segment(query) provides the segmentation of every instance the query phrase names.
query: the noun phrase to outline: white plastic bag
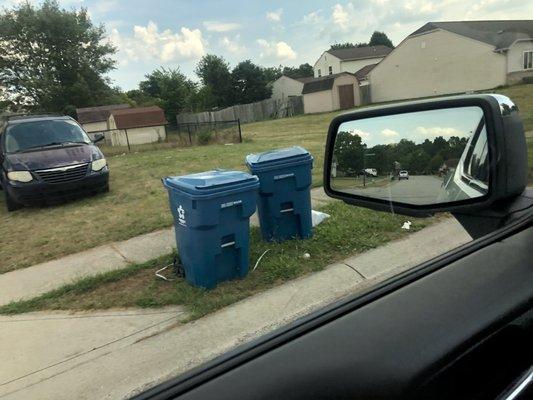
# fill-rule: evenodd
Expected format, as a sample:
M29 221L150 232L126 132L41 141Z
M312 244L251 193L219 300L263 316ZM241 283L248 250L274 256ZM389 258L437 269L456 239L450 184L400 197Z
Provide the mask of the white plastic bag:
M330 215L325 213L313 210L312 211L312 226L314 227L318 225L324 221L326 219L330 217Z

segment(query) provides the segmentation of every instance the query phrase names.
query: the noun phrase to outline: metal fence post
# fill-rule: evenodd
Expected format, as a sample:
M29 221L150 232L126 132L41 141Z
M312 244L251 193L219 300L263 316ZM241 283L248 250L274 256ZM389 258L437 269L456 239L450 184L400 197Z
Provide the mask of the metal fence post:
M238 125L239 139L239 143L242 143L242 134L241 129L240 118L238 118L237 121Z
M126 139L127 141L128 151L131 152L130 144L129 139L128 133L127 129L125 129Z
M190 145L192 145L192 140L190 128L189 124L187 122L187 127L189 139Z

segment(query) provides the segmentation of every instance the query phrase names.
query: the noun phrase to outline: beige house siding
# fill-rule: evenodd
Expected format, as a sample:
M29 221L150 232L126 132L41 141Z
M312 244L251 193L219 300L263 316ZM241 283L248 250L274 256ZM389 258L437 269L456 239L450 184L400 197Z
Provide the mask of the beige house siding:
M326 90L324 91L317 92L306 94L304 96L304 114L323 112L334 111L333 105L332 92L331 90Z
M340 109L340 102L339 95L338 86L344 85L353 84L354 90L354 105L356 106L360 105L360 101L359 86L357 80L354 76L347 75L343 75L336 78L332 89L332 98L333 110L337 110Z
M341 60L334 56L326 52L324 52L321 56L316 62L313 68L314 70L314 76L318 78L318 70L321 69L321 76L329 75L329 66L332 66L332 74L335 74L341 72Z
M508 73L522 71L524 71L524 52L529 51L533 51L533 39L528 41L523 41L515 42L509 49L507 53L507 69Z
M301 95L303 87L303 83L291 78L286 76L282 76L275 81L274 82L272 88L272 94L271 98L275 99L279 99L283 100L290 96L297 96Z
M354 90L354 100L355 106L359 106L360 102L359 86L356 77L349 75L342 75L335 79L332 89L323 91L305 94L303 95L304 107L304 113L308 114L310 113L327 112L337 110L340 108L340 103L338 87L342 85L353 84Z
M349 72L354 73L358 71L360 69L367 65L374 64L378 63L379 62L383 59L383 57L380 57L376 58L369 58L357 60L349 61L342 61L341 64L341 71L344 72Z
M97 121L99 122L94 122L82 124L83 129L88 133L93 132L99 132L104 131L108 129L107 121Z
M332 74L343 72L349 72L354 73L366 65L378 63L384 57L368 58L357 60L351 60L343 61L336 57L326 52L324 52L314 65L314 76L318 78L318 70L321 69L321 76L329 75L329 66L332 66Z
M134 128L128 128L127 131L123 129L117 129L113 116L112 114L109 118L109 123L110 131L106 132L106 143L107 143L113 146L127 146L127 144L133 145L151 143L162 141L166 140L166 132L164 126L158 126Z
M407 38L369 73L372 102L379 102L432 96L493 88L505 84L507 67L506 56L493 51L493 46L449 32L438 30Z

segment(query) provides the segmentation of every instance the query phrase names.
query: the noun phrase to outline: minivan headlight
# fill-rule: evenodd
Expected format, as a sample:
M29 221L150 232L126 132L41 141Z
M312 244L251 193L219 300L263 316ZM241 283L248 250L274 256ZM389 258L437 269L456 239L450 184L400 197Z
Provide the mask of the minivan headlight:
M92 171L96 172L102 170L107 164L106 159L104 158L100 159L99 159L92 162L92 167L91 165Z
M33 178L30 172L28 171L12 171L7 173L7 178L12 181L22 182L25 183L29 182L33 180Z

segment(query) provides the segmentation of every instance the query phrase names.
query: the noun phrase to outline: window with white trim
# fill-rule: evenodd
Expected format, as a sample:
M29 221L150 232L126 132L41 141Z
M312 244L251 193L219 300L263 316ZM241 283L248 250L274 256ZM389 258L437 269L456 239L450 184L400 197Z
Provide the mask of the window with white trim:
M533 51L525 51L523 54L523 65L524 69L533 69Z
M329 75L332 75L333 74L332 70L332 66L329 66L328 71L329 69Z
M318 77L321 77L321 69L318 69Z

